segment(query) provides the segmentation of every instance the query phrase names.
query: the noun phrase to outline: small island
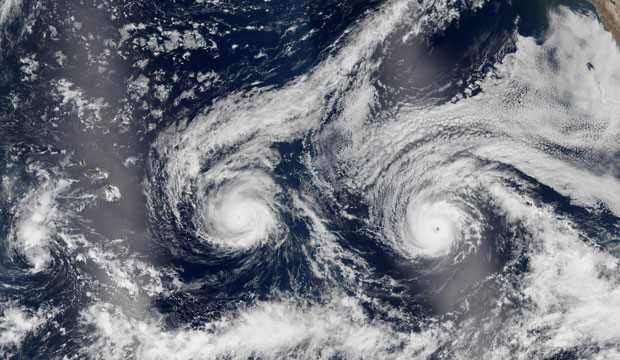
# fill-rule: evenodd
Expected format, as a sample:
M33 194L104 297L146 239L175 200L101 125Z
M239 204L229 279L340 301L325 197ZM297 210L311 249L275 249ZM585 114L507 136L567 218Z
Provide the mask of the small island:
M618 44L620 45L620 2L613 0L589 0L594 6L599 16Z

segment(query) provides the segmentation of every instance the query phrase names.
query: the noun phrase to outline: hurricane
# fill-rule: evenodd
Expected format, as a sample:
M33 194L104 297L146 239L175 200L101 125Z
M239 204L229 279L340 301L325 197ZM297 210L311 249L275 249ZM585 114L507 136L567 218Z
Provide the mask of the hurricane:
M0 1L0 359L612 359L620 357L620 166L620 38L616 26L620 5L595 1L480 0L266 1Z

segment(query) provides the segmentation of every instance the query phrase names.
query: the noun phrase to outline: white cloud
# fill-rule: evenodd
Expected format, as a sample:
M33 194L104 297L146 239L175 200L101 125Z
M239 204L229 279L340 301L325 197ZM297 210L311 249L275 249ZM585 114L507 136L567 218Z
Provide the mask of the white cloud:
M22 6L22 0L5 0L0 6L0 25L3 25L6 21L11 19L12 17L17 15L20 11Z
M34 312L22 307L12 304L5 304L0 312L0 350L9 351L14 347L19 348L27 335L34 332L50 318L55 312L41 307L38 311Z
M93 344L85 351L90 354L105 354L103 358L116 359L132 353L138 358L151 359L187 359L191 358L210 359L225 357L240 359L256 356L267 359L328 357L338 355L348 358L400 358L409 354L427 354L435 348L435 333L408 334L395 332L390 326L367 318L355 299L344 297L340 300L324 306L317 305L307 308L301 308L290 303L260 303L253 307L225 317L200 329L165 331L154 321L131 319L108 304L95 305L82 313L82 320L87 324L94 324L97 330Z
M52 180L45 172L40 172L43 176L43 180L37 188L33 189L23 197L17 206L15 214L16 216L15 225L8 238L13 239L12 246L24 255L33 266L33 271L39 271L43 269L51 258L48 246L55 235L59 224L63 221L63 213L58 209L57 198L62 192L68 189L70 181L64 179Z

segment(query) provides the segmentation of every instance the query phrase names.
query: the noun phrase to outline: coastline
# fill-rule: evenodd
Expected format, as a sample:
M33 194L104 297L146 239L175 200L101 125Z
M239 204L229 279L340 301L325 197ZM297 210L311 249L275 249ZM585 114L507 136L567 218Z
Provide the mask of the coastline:
M595 8L600 18L606 27L610 32L614 38L619 47L620 45L620 0L589 0L590 2Z

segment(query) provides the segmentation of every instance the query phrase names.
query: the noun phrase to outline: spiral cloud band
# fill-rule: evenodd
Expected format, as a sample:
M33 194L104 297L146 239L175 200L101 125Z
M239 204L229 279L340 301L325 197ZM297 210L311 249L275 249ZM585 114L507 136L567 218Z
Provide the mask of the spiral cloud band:
M0 86L19 79L0 99L0 133L0 204L0 358L101 359L527 359L620 358L620 182L618 160L620 153L620 49L587 2L453 0L322 1L274 1L183 1L178 4L104 1L101 5L5 1L0 22L0 44L7 44L0 65ZM86 59L93 78L82 78L75 59ZM84 46L85 56L62 47L68 43ZM112 29L103 36L96 35L95 25ZM32 140L34 118L41 138ZM93 21L73 20L94 12ZM51 23L61 10L65 20Z
M241 179L235 179L229 183L216 186L201 199L198 204L207 232L214 242L233 247L248 247L267 240L276 229L278 225L276 211L273 207L273 193L275 186L270 179L255 173L243 174Z

